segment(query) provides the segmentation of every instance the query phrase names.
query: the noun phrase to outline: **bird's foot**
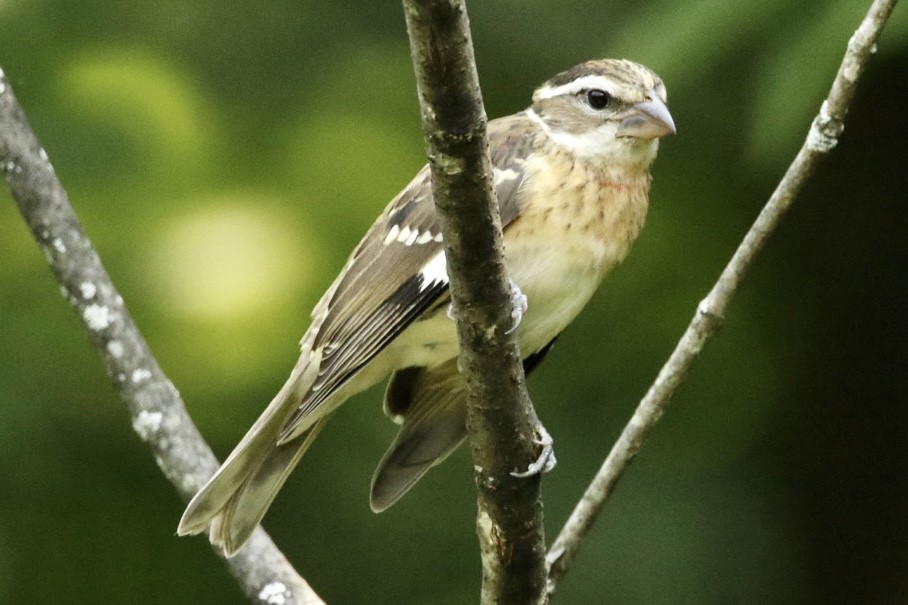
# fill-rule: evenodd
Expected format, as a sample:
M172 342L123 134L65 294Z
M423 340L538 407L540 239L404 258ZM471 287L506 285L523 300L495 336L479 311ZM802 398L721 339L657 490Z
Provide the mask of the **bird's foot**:
M528 308L528 299L522 292L516 283L510 280L510 294L512 307L511 316L514 323L506 332L508 334L514 332L520 324L524 315ZM453 321L455 319L454 310L454 303L451 301L446 310L446 316Z
M509 334L515 331L520 324L524 315L528 308L528 301L527 296L523 294L519 287L513 280L509 280L510 286L510 293L512 306L511 317L514 322L512 326L506 333Z
M525 471L513 471L510 473L513 477L520 478L526 478L535 475L548 472L555 468L557 462L553 445L553 439L541 423L538 423L536 429L537 438L536 443L541 446L541 452L534 462L531 463Z

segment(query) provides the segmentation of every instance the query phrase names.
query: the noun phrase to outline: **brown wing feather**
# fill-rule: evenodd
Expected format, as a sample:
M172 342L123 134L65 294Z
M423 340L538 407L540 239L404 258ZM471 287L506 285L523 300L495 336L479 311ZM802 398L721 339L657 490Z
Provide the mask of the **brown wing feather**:
M303 349L322 349L323 358L317 380L285 427L282 437L291 435L304 417L310 415L428 308L442 303L447 294L447 281L427 285L422 282L421 269L442 250L439 224L431 194L431 177L428 167L424 167L375 222L350 257L345 267L313 312L313 323L303 340ZM503 226L509 224L519 213L519 188L523 180L523 162L532 151L525 134L530 122L523 113L490 122L488 129L492 164L500 172L495 184ZM412 240L409 244L394 237L389 237L389 233L402 234L406 230Z

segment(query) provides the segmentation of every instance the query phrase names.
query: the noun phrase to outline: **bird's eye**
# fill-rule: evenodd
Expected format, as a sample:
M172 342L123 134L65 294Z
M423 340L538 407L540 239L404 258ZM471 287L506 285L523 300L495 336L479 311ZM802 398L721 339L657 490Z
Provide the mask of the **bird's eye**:
M588 104L594 109L602 109L606 107L611 100L611 96L606 92L600 89L594 89L587 91L586 95Z

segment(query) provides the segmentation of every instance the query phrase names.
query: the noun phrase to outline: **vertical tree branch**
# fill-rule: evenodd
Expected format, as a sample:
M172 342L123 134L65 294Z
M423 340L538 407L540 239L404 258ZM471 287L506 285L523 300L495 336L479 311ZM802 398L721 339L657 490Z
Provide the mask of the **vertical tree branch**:
M92 346L100 356L106 372L128 407L134 430L151 447L155 461L186 502L217 468L217 461L189 417L177 391L158 365L81 226L45 152L37 140L3 73L0 68L0 169L24 219L45 256L60 287L61 293L82 321ZM297 573L263 530L259 527L246 549L225 563L252 602L319 605L322 601Z
M477 524L483 565L482 603L541 603L546 602L542 513L538 476L517 479L511 472L526 468L538 455L535 433L539 424L525 387L522 363L513 328L511 293L503 262L499 213L491 179L491 167L487 152L486 119L479 88L465 3L457 0L403 0L436 204L442 225L448 270L460 344L460 368L468 383L468 428L479 495Z
M578 552L582 539L591 528L626 467L664 412L672 395L685 377L696 356L721 325L729 303L768 239L822 159L833 150L844 127L844 119L858 81L874 51L875 43L898 0L875 0L864 19L851 39L828 96L812 124L802 147L707 297L700 303L694 317L669 359L663 367L553 544L548 554L550 593L555 587Z

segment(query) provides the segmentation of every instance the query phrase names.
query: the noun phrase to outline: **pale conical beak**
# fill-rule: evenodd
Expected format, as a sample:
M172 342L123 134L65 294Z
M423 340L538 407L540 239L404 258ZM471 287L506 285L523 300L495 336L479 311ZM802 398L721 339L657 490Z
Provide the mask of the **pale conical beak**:
M651 94L651 100L636 104L625 113L616 133L617 137L631 137L643 139L652 139L677 133L676 128L671 115L665 103L658 98L655 94Z

